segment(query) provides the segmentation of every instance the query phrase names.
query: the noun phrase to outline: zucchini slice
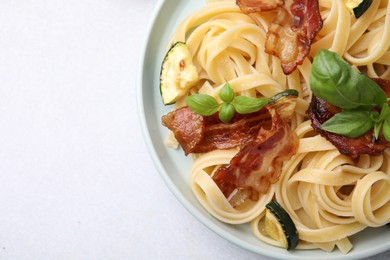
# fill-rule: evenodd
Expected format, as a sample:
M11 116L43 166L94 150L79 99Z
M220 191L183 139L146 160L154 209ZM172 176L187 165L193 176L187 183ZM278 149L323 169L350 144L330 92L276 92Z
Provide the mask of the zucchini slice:
M292 220L288 214L284 209L277 201L272 201L266 205L265 224L265 230L266 234L275 240L280 242L282 246L288 250L292 250L295 249L299 242L299 237L298 232Z
M374 0L344 0L347 7L353 15L357 18L358 18L366 12L366 11L371 5L373 1Z
M281 92L270 98L269 101L268 106L274 108L282 118L288 122L290 122L294 113L298 96L298 91L297 91L293 89L288 89L286 90Z
M176 42L168 51L164 59L161 67L160 78L160 91L161 95L164 105L174 104L178 99L184 96L188 93L189 89L197 83L198 79L198 73L196 68L193 63L191 54L186 44L182 42Z

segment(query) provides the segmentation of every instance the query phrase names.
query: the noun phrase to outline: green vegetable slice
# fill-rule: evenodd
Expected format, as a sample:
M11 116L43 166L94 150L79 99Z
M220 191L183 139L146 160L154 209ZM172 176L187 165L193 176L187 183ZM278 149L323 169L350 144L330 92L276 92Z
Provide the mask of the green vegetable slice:
M265 232L272 238L280 242L287 250L291 250L295 249L299 242L299 235L294 223L291 218L285 210L277 201L272 201L266 205L265 224Z
M299 92L293 89L288 89L284 91L277 94L269 99L269 101L268 106L271 107L276 110L281 117L288 122L291 121L292 117L294 113Z
M364 14L371 5L373 1L374 0L345 0L345 3L347 7L350 11L356 18L358 18Z
M167 105L175 103L179 99L187 94L190 88L196 84L198 80L198 73L196 68L193 63L191 54L186 44L182 42L176 42L169 50L166 55L163 62L161 67L160 78L160 91L162 98L164 104Z

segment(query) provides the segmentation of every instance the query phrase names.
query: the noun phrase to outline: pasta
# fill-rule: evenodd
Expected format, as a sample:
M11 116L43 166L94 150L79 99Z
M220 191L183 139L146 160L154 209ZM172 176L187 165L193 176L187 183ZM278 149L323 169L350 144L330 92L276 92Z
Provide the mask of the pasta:
M180 41L187 43L200 77L198 85L191 89L191 93L201 93L210 95L218 99L218 94L224 83L229 82L233 90L240 95L251 97L270 97L286 89L296 89L299 93L298 102L291 126L299 138L299 149L292 159L284 163L279 181L271 186L256 202L248 200L237 208L233 208L210 176L221 166L229 163L230 159L237 153L236 149L214 151L195 156L189 180L192 191L208 212L221 221L232 224L250 223L253 234L263 241L278 246L278 242L269 238L261 232L265 206L273 197L283 206L292 218L299 232L300 242L298 249L320 248L326 251L330 251L337 247L344 255L354 247L348 237L368 227L382 226L390 221L390 151L386 150L382 156L362 155L355 159L340 154L336 148L313 130L306 114L312 94L308 86L312 59L320 49L325 48L342 55L344 59L369 76L390 79L390 6L387 0L374 0L371 6L361 18L357 19L352 15L342 0L319 0L321 15L324 21L323 27L312 45L310 54L294 72L287 76L283 73L279 59L264 52L264 48L267 28L273 18L274 12L243 14L233 0L229 1L212 1L205 7L195 12L180 24L172 37L171 44ZM179 107L184 106L184 98L175 103Z

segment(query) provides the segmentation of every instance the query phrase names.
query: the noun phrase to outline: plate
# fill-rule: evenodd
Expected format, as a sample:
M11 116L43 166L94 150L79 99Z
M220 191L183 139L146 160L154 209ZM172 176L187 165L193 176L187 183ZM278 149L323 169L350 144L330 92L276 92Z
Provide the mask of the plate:
M145 141L154 164L167 186L187 210L203 224L222 237L241 247L256 253L274 258L303 259L356 259L375 255L390 249L390 227L385 227L374 229L368 229L350 238L355 247L348 255L342 255L338 250L328 253L318 250L295 250L291 252L266 244L254 237L250 231L249 225L242 225L234 226L222 223L207 213L193 195L188 183L188 176L191 165L191 159L186 157L182 151L167 148L164 143L167 135L167 129L161 126L161 117L170 111L173 107L163 105L159 90L159 77L161 63L165 55L168 42L174 31L182 20L193 12L205 5L205 1L193 0L163 0L158 2L151 18L141 54L137 82L137 102L140 121Z

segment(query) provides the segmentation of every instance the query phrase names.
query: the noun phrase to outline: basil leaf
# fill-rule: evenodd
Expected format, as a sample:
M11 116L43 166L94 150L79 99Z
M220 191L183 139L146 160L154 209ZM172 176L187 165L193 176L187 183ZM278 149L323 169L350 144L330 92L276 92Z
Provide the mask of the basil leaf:
M383 133L385 138L389 143L390 141L390 122L388 121L384 121L383 126Z
M223 103L220 110L219 115L220 120L225 123L227 123L231 120L235 113L235 109L233 105L229 103Z
M390 107L386 104L385 103L382 107L381 114L380 114L383 119L390 122Z
M318 52L318 53L314 59L312 66L310 77L310 86L314 95L334 105L344 109L355 109L360 108L367 109L383 105L386 101L386 93L380 88L378 84L369 78L356 72L347 62L343 60L341 56L336 53L323 49Z
M222 101L224 101L226 103L231 103L233 101L235 94L234 96L234 92L229 83L225 83L224 87L220 90L219 95Z
M379 122L375 122L374 125L374 134L376 141L379 137L380 132L383 122L384 121L377 121Z
M371 116L372 119L374 123L374 134L376 141L379 137L380 131L382 127L384 119L383 119L382 115L375 111L372 111Z
M186 98L186 103L192 111L200 115L205 116L209 116L217 112L219 105L215 98L209 95L205 94L194 94L196 95L191 95Z
M336 114L326 122L322 124L321 128L326 131L340 135L349 137L354 138L358 137L364 134L374 127L375 123L373 119L373 111L348 110Z
M241 114L246 114L256 112L260 110L266 105L268 104L268 99L266 98L252 98L244 96L236 96L234 99L234 106L237 112Z

